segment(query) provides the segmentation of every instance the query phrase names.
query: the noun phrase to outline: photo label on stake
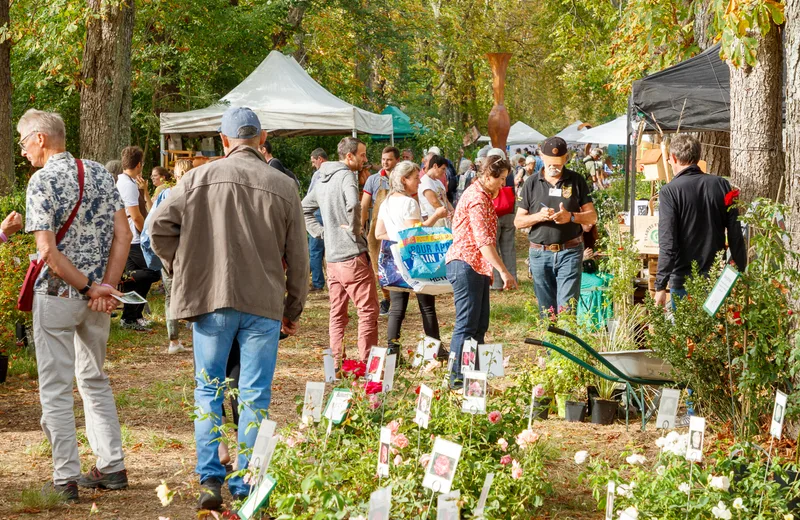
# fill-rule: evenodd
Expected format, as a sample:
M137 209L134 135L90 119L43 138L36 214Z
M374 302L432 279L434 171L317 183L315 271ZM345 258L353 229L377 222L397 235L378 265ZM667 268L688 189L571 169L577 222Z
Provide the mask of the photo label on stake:
M391 445L391 430L386 427L382 427L380 431L380 439L378 455L377 473L381 477L389 477L389 461Z
M260 424L248 466L254 473L258 471L264 463L268 452L270 441L273 438L276 427L275 421L265 419Z
M393 388L393 384L395 375L396 363L398 354L391 354L386 357L383 377L382 388L382 392L385 393L391 391Z
M420 391L417 399L414 422L422 428L427 429L429 423L431 407L434 393L432 389L424 384L420 384Z
M782 392L778 390L776 394L774 406L771 423L770 433L772 437L779 440L782 434L782 429L784 421L788 396Z
M461 361L462 367L462 372L468 370L473 371L475 369L477 358L478 344L476 340L472 339L468 339L464 341L462 348L462 357Z
M451 489L456 470L461 454L462 446L438 437L437 437L434 442L430 460L426 469L425 476L423 480L423 486L435 492L444 493L449 493Z
M417 367L424 363L435 359L441 345L441 341L431 337L425 336L417 345L416 353L412 362L412 367Z
M384 368L384 365L388 349L384 347L379 347L373 346L371 349L367 364L367 368L365 377L367 381L374 382L381 382Z
M483 515L483 514L488 496L494 477L494 473L488 473L485 478L484 484L476 506L474 512L475 517Z
M460 520L460 509L459 505L460 495L460 490L455 490L448 493L440 494L437 499L437 520Z
M680 396L681 391L678 389L662 389L656 424L657 429L670 429L675 428L675 424Z
M301 417L305 421L313 419L314 422L319 422L321 418L323 401L325 388L325 383L319 382L307 382L303 409Z
M323 350L323 364L325 380L326 383L332 383L336 382L335 371L335 361L330 348Z
M504 373L503 344L485 344L483 345L478 345L480 371L485 373L490 377L503 377Z
M373 492L370 497L368 520L389 520L389 518L391 507L391 486L379 489Z
M689 444L686 453L686 460L693 462L702 462L703 452L702 454L704 440L705 424L705 418L692 416L690 417L689 432Z
M463 388L464 394L464 399L462 403L462 412L477 414L483 414L486 412L487 386L487 374L479 371L463 371L464 384Z
M614 481L609 481L607 485L607 492L605 514L604 520L614 520L613 516L614 508L614 499L616 491L616 487Z

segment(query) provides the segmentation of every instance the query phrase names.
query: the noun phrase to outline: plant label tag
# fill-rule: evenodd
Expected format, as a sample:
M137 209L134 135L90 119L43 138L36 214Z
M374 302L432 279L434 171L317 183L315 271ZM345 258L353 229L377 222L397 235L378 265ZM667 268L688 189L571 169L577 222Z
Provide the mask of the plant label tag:
M271 459L274 453L278 443L278 437L274 436L269 439L266 452L264 455L263 462L260 467L258 473L257 482L261 482L264 477L265 476L271 462Z
M456 470L461 454L462 446L438 437L437 437L434 442L430 460L426 469L425 476L423 480L423 486L435 492L442 493L449 493L451 489Z
M426 362L435 359L442 341L426 336L418 343L416 353L412 362L412 367L417 367Z
M455 490L445 494L440 494L437 499L437 520L460 520L460 508L458 504L460 497L460 490Z
M490 377L504 377L503 344L485 344L483 345L478 345L480 371L486 373Z
M476 517L482 517L483 513L494 476L494 473L488 473L485 478L484 484L476 506L473 513Z
M449 377L457 361L455 353L451 351L449 354L447 365L447 369L444 375L442 385L443 388L449 388Z
M374 346L371 349L367 364L367 369L365 377L368 382L381 382L386 357L388 349Z
M112 297L125 304L146 304L147 300L140 295L134 291L129 292L125 293L121 296L116 295L112 295Z
M432 389L424 384L420 384L420 391L417 399L414 422L422 428L427 429L429 423L431 407L434 393Z
M678 389L662 389L656 424L657 429L664 429L666 430L675 428L676 418L681 391Z
M607 492L605 512L604 520L614 520L613 516L614 508L614 499L616 491L616 487L614 481L609 481L607 485Z
M473 339L468 339L464 341L462 348L462 358L461 362L462 366L462 372L467 370L471 371L475 370L478 347L477 341Z
M332 383L336 382L335 369L335 361L333 357L332 352L330 348L323 350L323 362L325 381L327 383Z
M788 395L778 390L776 393L775 401L771 424L770 433L773 438L780 439L782 434L782 429L785 415Z
M243 520L251 520L259 510L266 505L268 499L271 492L274 488L276 484L276 480L267 474L265 477L250 494L241 507L237 512L238 516Z
M325 383L321 382L307 382L303 409L301 417L303 419L307 418L311 419L315 422L319 422L321 418L323 401L325 388Z
M386 427L382 427L380 431L380 438L377 469L378 476L383 477L389 477L389 462L391 439L391 430Z
M352 396L352 392L347 389L337 388L332 391L323 415L333 424L340 424L343 420L347 412Z
M391 507L391 486L379 489L373 492L370 497L369 507L368 520L389 520L389 516Z
M382 392L386 393L392 390L395 373L397 354L391 354L386 357L382 388Z
M686 460L693 462L702 462L703 452L702 454L704 440L705 424L705 418L692 416L690 417L689 430L689 443L686 454Z
M484 414L486 410L487 380L487 374L479 371L463 371L464 383L464 399L462 403L462 412L477 414Z
M723 302L729 294L733 286L738 279L740 275L736 269L730 265L726 265L715 285L713 289L707 298L703 305L703 309L712 317L716 314Z
M256 472L264 465L266 455L267 455L270 440L273 438L276 426L276 422L264 419L261 423L252 451L248 468Z

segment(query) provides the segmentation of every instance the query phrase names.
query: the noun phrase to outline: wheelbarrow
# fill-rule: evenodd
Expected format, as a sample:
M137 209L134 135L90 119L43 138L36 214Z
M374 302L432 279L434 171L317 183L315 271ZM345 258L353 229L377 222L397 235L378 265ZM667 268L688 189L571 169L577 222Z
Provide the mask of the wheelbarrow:
M604 371L585 362L563 348L543 340L527 338L524 343L544 347L555 351L595 375L609 381L625 385L627 403L634 402L641 411L643 432L650 418L657 412L661 386L675 384L671 379L672 366L666 362L654 356L652 350L645 350L610 352L598 352L580 338L569 332L554 326L549 326L548 332L567 338L578 345L608 371ZM645 396L648 387L653 387L657 389L653 398L648 401ZM629 423L630 406L626 406L626 428Z

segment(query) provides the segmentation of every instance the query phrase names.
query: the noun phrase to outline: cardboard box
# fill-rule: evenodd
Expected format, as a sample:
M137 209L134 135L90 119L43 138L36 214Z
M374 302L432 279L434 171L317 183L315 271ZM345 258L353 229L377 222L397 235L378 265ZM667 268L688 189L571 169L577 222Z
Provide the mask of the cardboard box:
M641 165L646 180L651 181L667 180L667 177L664 165L662 159L662 151L659 149L653 149L649 150L646 150L642 156L640 161L636 161Z
M658 237L658 223L659 217L651 216L642 217L635 217L634 224L634 240L638 251L643 254L659 254Z

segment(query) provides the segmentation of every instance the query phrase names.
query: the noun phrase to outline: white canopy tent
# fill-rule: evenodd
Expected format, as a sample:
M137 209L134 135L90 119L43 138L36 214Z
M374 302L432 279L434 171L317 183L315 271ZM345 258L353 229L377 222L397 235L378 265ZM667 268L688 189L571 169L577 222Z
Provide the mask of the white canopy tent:
M626 145L628 136L627 133L627 116L623 115L612 121L599 126L584 130L581 137L576 141L580 143L592 143L606 145Z
M578 140L582 137L583 133L579 128L584 124L580 121L577 121L564 129L557 134L556 133L556 137L560 137L568 143L572 143L579 142Z
M164 134L179 134L197 137L215 135L218 130L222 115L229 106L242 106L251 108L259 117L262 127L272 135L287 136L353 134L361 133L389 135L393 137L393 124L391 115L380 115L356 107L334 96L312 78L292 57L273 50L245 80L222 98L218 103L202 109L178 113L160 113L160 130L164 149Z
M508 146L519 145L537 144L546 139L546 136L521 121L518 121L510 127L507 143ZM489 136L483 136L478 139L479 142L490 142L491 140Z

